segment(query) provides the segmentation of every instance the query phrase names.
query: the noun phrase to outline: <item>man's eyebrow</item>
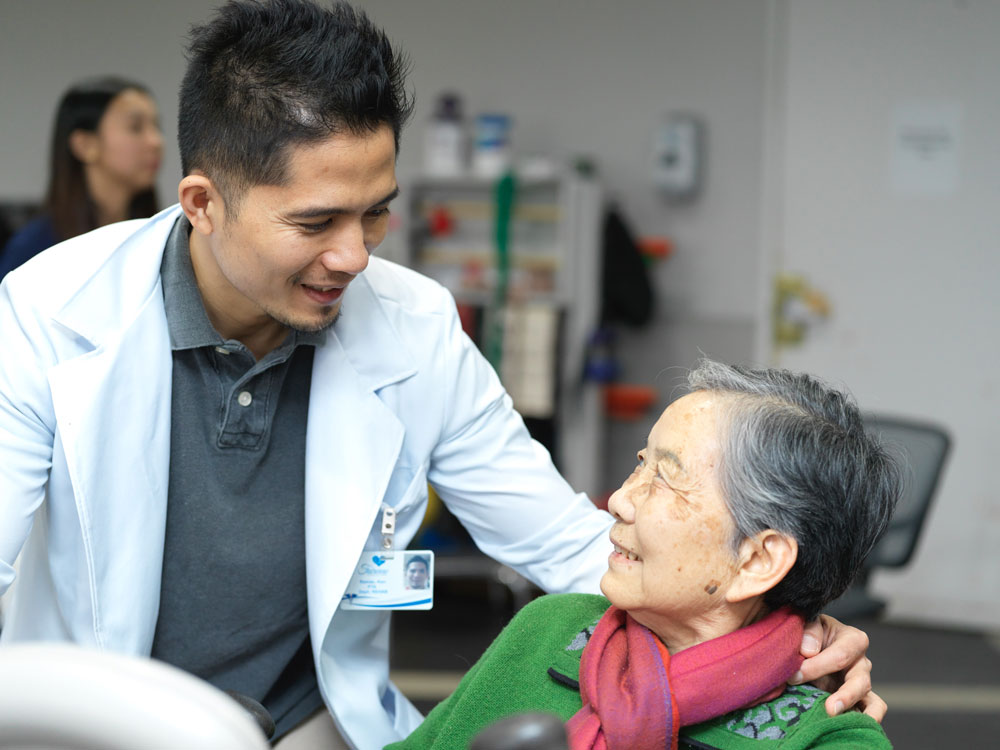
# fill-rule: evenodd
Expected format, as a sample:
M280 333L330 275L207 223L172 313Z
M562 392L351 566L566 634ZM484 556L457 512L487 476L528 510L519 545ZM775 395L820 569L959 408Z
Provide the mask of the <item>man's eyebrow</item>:
M656 448L653 452L656 459L657 463L664 461L673 465L683 473L685 470L678 456L672 451L660 448Z
M316 206L307 208L288 214L288 218L294 220L313 219L328 216L349 213L345 209L337 207ZM392 201L399 195L400 191L398 185L389 194L372 204L371 208L384 205Z
M397 185L390 193L380 200L375 202L372 207L380 206L390 202L396 198L399 194L400 190Z

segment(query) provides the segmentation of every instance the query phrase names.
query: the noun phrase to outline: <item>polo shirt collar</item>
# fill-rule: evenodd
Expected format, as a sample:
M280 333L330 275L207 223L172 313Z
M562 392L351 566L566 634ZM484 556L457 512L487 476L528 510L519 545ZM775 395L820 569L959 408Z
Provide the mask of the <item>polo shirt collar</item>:
M165 311L171 343L171 349L175 351L209 346L222 347L227 343L211 324L196 280L190 256L189 237L192 226L183 213L176 221L167 239L161 267ZM312 332L291 331L281 347L305 344L317 346L325 341L324 331Z

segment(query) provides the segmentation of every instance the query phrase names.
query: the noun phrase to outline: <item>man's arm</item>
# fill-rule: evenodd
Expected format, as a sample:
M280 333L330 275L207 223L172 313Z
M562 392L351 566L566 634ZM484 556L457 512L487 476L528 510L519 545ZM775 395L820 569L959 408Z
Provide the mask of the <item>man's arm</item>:
M460 329L457 313L450 309L442 344L436 348L439 386L446 395L441 434L431 456L428 479L447 506L469 532L482 552L508 565L550 593L565 592L600 593L598 586L612 548L608 536L612 521L610 515L598 509L584 494L576 494L555 468L547 451L531 438L492 367Z
M44 352L46 337L36 324L34 315L18 315L11 299L9 279L0 286L0 333L3 343L3 355L0 359L0 594L4 593L14 579L13 563L30 531L34 513L42 503L52 458L54 432L50 426L52 411L47 379L41 363L51 358Z

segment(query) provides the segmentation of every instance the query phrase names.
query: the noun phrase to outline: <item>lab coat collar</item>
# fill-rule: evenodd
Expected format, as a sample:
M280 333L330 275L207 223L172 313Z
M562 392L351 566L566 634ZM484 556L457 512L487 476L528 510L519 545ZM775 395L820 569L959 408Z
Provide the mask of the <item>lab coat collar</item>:
M54 320L62 327L82 337L96 348L110 335L116 335L126 326L130 325L148 302L151 294L160 290L160 262L167 237L181 211L178 204L162 211L149 220L132 220L102 228L84 236L90 245L89 252L106 252L107 256L86 280L75 279L79 291L54 315Z
M158 609L169 461L171 356L158 274L163 245L177 212L166 211L147 223L126 222L80 238L88 252L80 254L80 264L91 262L96 253L104 256L84 282L74 278L80 289L54 316L56 323L94 348L63 360L47 372L52 400L81 526L84 560L72 561L79 573L57 579L73 582L60 597L79 608L71 623L93 633L78 632L75 639L126 653L149 653ZM91 593L89 627L84 624L85 603L74 595L76 579L86 575ZM87 272L69 266L67 274Z
M345 294L341 317L331 328L326 342L317 351L313 369L308 424L306 467L306 538L310 628L317 653L323 649L328 629L378 515L403 444L405 429L399 418L381 398L380 391L417 373L415 362L392 321L388 302L377 293L368 275L388 272L382 261L374 261L367 271L352 282Z
M379 296L372 285L369 274L380 273L383 269L377 265L384 262L374 258L367 270L355 279L346 289L339 319L330 330L330 335L340 343L343 355L351 365L367 390L377 391L386 386L407 379L416 373L415 358L410 354L409 343L402 340L386 309L387 302Z

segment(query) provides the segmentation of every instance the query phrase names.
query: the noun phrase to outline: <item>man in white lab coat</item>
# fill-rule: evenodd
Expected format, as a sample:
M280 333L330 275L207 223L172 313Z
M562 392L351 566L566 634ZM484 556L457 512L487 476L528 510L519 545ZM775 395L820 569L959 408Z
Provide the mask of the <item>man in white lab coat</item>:
M266 703L291 748L299 728L322 722L354 748L376 748L407 735L422 718L388 680L388 613L340 609L349 579L366 549L379 549L383 511L396 511L395 547L405 547L421 524L430 482L484 552L512 566L548 591L594 591L605 567L611 518L570 489L526 430L495 374L461 330L452 297L435 282L370 255L386 234L389 204L399 191L394 173L399 133L412 108L403 89L405 65L380 30L346 4L323 10L305 0L231 3L193 33L188 71L182 84L179 135L184 173L177 204L149 220L112 225L60 244L7 276L0 291L0 595L12 584L16 557L20 568L0 640L59 640L159 658ZM835 699L881 715L885 706L870 689L864 634L829 623L812 634L835 644L805 666L806 679L854 665Z

